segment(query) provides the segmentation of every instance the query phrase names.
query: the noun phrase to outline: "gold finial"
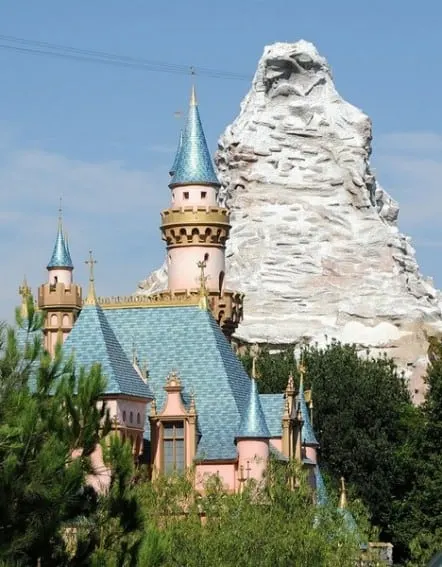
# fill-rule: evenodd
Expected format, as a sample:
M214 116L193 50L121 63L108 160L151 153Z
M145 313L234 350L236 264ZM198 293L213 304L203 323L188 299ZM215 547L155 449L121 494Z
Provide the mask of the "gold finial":
M341 477L340 481L341 485L340 493L339 508L343 509L347 508L347 495L346 490L345 481L344 477Z
M59 226L61 227L62 225L62 196L60 196L59 199L58 219Z
M205 269L207 265L206 261L200 261L196 264L200 270L200 286L199 294L200 296L199 305L200 309L209 310L208 295L206 284L207 280L207 276L205 276Z
M31 294L31 290L28 284L27 279L25 274L21 285L19 287L19 293L22 297L23 303L26 303L27 297Z
M256 380L258 376L257 373L256 367L256 363L257 357L255 356L253 356L252 361L252 378Z
M89 283L88 294L85 301L85 305L96 305L97 301L95 289L94 272L94 265L98 262L93 259L92 251L90 249L89 254L89 259L84 262L89 266Z
M196 413L196 408L195 395L193 391L191 394L190 404L189 407L188 414L195 415Z
M310 412L310 420L312 427L313 425L313 411L314 407L313 398L313 385L311 385L310 390L309 408Z
M157 408L156 401L154 398L151 403L150 413L150 417L151 415L153 417L157 415Z
M293 392L294 390L294 381L292 373L290 373L288 379L286 390L286 392Z
M300 389L303 388L304 384L304 377L306 369L305 365L304 365L303 361L301 361L298 367L298 371L300 376Z
M285 398L284 411L284 417L286 417L286 418L290 417L290 406L288 397Z
M190 106L197 106L196 90L195 89L194 78L196 74L195 68L192 66L190 67L190 71L192 78L192 86L191 93Z
M149 371L148 360L146 359L142 367L141 372L142 375L145 381L147 381L149 377Z

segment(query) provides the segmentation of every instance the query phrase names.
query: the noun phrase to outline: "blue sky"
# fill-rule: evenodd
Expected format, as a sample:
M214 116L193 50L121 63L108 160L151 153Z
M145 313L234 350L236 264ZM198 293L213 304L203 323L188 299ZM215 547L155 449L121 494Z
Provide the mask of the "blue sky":
M67 2L56 0L3 0L0 4L0 34L185 65L231 71L252 76L265 45L277 41L295 41L302 38L313 42L331 65L340 95L365 111L374 121L374 152L372 161L379 181L401 205L400 229L412 236L422 272L442 286L442 268L438 258L442 245L440 181L442 177L441 48L442 3L438 1L376 0L361 2L347 0L296 2L292 0L162 0L102 0ZM11 309L17 302L17 288L25 272L33 288L46 280L45 268L54 241L59 196L63 194L65 217L78 282L86 283L86 252L92 247L97 259L96 277L99 295L130 294L140 280L161 264L164 250L158 227L160 209L169 204L168 169L172 161L180 123L173 113L186 109L191 79L183 75L159 73L17 53L1 47L6 42L0 41L0 250L2 261L0 317L10 319ZM197 86L202 117L210 147L214 150L218 136L235 117L250 82L197 77Z

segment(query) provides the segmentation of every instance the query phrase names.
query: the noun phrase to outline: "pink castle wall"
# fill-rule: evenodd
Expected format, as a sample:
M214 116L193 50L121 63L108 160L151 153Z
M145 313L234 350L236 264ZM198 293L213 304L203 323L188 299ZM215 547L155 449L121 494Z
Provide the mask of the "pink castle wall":
M177 187L172 190L172 206L177 207L193 205L202 206L218 206L217 199L217 191L214 187L199 185L189 185L187 186L181 186ZM204 192L207 196L203 196ZM186 199L186 193L188 196Z
M267 466L269 454L269 443L267 439L241 439L237 441L238 459L238 471L242 465L243 467L244 475L249 478L261 481L264 475ZM247 469L251 469L248 472Z
M58 281L60 283L64 283L67 288L71 287L73 277L72 270L68 269L62 269L59 268L55 269L50 269L48 272L49 283L53 285Z
M217 475L219 476L225 489L230 491L234 491L237 489L236 472L236 466L234 463L230 464L217 464L204 463L196 465L196 490L203 490L205 483L210 476Z
M224 249L211 246L205 246L196 246L180 247L169 250L168 255L168 289L175 290L198 288L200 284L200 270L197 265L199 261L204 261L206 253L208 256L206 263L205 274L207 278L206 288L210 290L219 290L220 273L225 273L225 260Z

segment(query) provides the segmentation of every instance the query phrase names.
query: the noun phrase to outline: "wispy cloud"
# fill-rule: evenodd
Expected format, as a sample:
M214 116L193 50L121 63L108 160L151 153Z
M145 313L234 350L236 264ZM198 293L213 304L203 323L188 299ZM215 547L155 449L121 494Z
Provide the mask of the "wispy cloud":
M427 132L404 132L384 135L377 140L375 160L379 180L400 204L400 222L410 226L418 226L430 222L438 222L442 214L442 134Z
M162 176L126 167L124 163L112 161L97 163L86 162L32 148L13 150L0 146L0 250L3 274L0 298L0 319L9 318L18 300L17 287L25 273L34 288L46 281L45 265L50 256L55 236L59 196L63 195L65 226L69 234L77 281L86 281L86 271L83 262L90 247L99 261L97 268L97 286L100 294L127 294L134 291L138 280L144 277L162 261L163 251L158 228L160 209L167 205L168 195Z

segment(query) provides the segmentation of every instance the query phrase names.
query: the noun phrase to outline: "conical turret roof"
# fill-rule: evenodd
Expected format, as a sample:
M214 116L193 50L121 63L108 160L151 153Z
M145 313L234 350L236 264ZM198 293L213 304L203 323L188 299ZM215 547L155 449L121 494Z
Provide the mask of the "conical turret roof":
M69 249L63 230L61 214L60 214L56 239L55 242L51 258L47 266L47 269L60 268L64 268L73 269L73 265Z
M193 86L187 122L182 137L182 142L174 163L173 170L173 175L169 187L173 187L181 185L198 184L220 186L207 145L199 113L194 87Z
M243 413L240 423L239 429L236 438L270 438L270 434L261 404L257 387L256 381L253 377L251 381L248 402Z

